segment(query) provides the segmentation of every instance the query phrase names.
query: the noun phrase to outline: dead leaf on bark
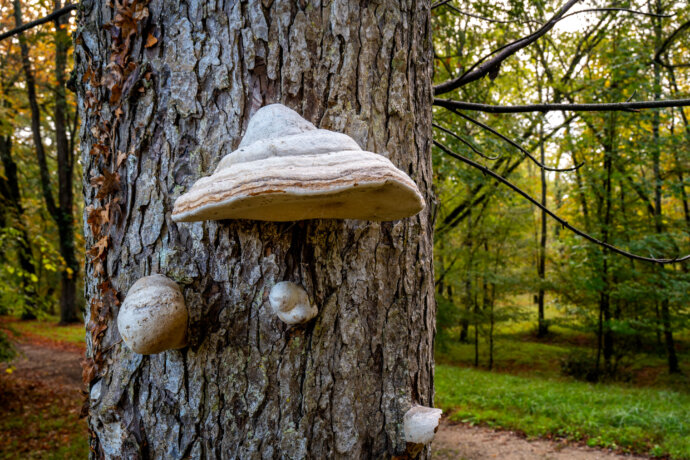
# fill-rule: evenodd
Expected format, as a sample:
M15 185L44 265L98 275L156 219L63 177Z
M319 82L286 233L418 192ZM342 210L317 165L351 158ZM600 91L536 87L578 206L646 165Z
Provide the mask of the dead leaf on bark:
M154 46L158 41L158 39L151 33L149 33L145 44L145 48L150 48Z

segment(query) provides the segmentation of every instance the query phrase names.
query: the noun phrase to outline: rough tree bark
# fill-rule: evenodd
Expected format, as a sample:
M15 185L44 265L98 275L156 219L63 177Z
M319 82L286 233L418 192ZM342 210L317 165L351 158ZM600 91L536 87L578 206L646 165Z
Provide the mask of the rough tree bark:
M103 205L91 180L104 172L92 150L94 127L108 126L111 155L130 153L119 170L119 213L112 217L103 274L91 262L86 265L86 296L93 302L102 279L110 280L120 299L138 278L158 272L179 282L190 311L190 347L146 357L132 353L119 339L116 302L108 307L102 339L95 343L89 335L89 356L97 362L101 350L102 365L90 377L90 424L94 456L133 458L384 458L405 454L402 415L414 404L433 406L433 343L435 312L432 254L431 89L432 58L429 2L385 0L374 2L337 0L332 2L254 1L247 2L153 0L126 45L131 62L116 110L111 90L96 83L109 71L112 40L120 40L123 28L106 26L113 20L113 9L133 1L82 0L75 49L78 81L86 206ZM211 173L222 156L236 148L250 117L261 105L282 101L320 127L345 132L366 149L383 154L415 180L427 200L426 210L412 218L389 223L329 220L276 223L229 221L177 224L169 218L174 200L198 178ZM288 328L270 313L267 298L271 286L284 279L302 284L321 311L314 321L302 327ZM93 228L86 226L87 245L94 245Z

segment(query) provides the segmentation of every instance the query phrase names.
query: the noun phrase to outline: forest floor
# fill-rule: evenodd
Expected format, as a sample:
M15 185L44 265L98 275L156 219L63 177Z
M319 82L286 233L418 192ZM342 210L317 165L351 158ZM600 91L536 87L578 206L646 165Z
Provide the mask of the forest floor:
M33 333L26 331L27 327L35 326L39 322L13 323L1 318L0 327L9 332L17 354L10 367L0 362L0 459L45 459L88 458L88 431L85 419L79 417L84 399L81 393L82 384L80 363L84 353L84 346L60 335L74 336L78 328L83 336L83 326L60 327L49 324L61 340L50 339L41 333L45 327Z
M21 331L21 335L12 336L19 355L12 364L11 373L6 372L7 366L0 364L0 458L85 458L88 451L86 422L78 417L83 403L80 361L83 357L84 345L78 342L81 326L63 328L40 322L11 322L9 328ZM509 460L534 459L583 460L644 458L624 456L600 449L595 449L576 443L543 439L527 439L519 432L497 430L460 423L451 423L444 419L432 447L433 458L442 460L459 459L473 460L494 458ZM6 318L3 325L8 326Z

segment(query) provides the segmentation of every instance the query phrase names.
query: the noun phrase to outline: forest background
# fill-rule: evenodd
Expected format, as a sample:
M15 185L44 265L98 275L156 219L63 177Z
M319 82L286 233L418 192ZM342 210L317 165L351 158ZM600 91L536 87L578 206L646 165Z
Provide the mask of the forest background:
M647 110L586 111L528 107L523 110L450 104L447 100L508 107L539 104L610 103L685 99L690 92L690 9L686 2L654 1L579 2L553 28L493 69L487 77L451 88L436 87L434 167L437 199L435 245L437 304L437 403L455 420L521 430L529 435L556 436L628 451L690 459L690 427L682 415L690 410L690 276L688 263L657 264L625 257L581 238L484 172L457 161L453 154L472 159L510 181L570 224L600 241L648 258L670 258L690 253L690 134L688 109L681 107ZM63 14L44 24L0 41L0 314L5 318L0 333L0 361L11 362L17 333L55 335L53 324L79 323L84 308L82 270L85 257L97 257L98 247L85 251L82 229L95 216L83 207L76 99L71 90L73 14ZM538 33L567 1L443 1L433 3L435 83L462 78L480 58L515 41ZM0 34L66 7L60 2L5 0L0 4Z

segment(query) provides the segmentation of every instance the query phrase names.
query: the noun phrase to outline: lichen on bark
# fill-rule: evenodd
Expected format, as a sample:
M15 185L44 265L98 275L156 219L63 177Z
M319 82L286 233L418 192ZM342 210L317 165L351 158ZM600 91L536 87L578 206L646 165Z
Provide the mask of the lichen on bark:
M81 77L82 151L88 153L94 141L86 134L97 119L84 108L88 90L102 103L101 118L119 121L112 150L131 153L121 170L121 214L110 230L111 243L104 270L121 296L139 277L161 272L181 285L190 314L190 347L145 357L132 353L118 340L116 304L100 347L110 350L104 370L91 384L89 425L93 431L94 456L133 458L383 458L405 454L402 417L413 404L433 406L433 349L434 319L431 203L431 55L429 2L400 1L360 2L337 0L332 2L254 1L247 2L150 0L149 15L132 44L131 54L141 71L118 116L110 106L106 88L92 88ZM211 173L221 158L237 147L250 116L260 107L273 101L288 105L319 127L348 133L365 149L384 155L416 181L428 206L416 217L388 223L328 220L281 223L230 221L175 224L170 217L174 201L200 177ZM81 3L76 50L77 73L82 77L89 66L105 74L112 37L102 26L113 18L108 0L86 0ZM287 327L271 313L268 297L271 287L282 280L302 284L319 309L318 317L306 325ZM97 202L89 177L98 173L94 158L84 153L86 205ZM86 266L87 298L98 293L92 266ZM143 45L149 32L158 39L149 49Z

